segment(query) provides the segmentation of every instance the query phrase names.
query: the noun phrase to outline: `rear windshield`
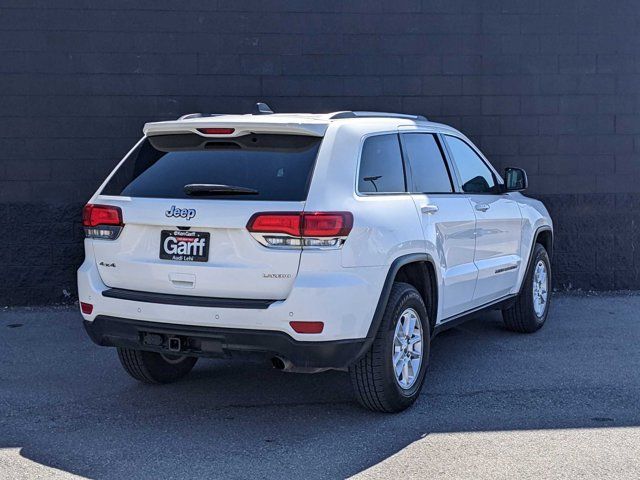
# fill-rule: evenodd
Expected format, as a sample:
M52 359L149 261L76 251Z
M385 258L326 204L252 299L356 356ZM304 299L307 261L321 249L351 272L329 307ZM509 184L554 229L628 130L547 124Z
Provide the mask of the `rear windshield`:
M298 135L252 134L229 139L209 139L196 134L174 134L148 137L130 154L107 184L101 193L107 195L154 198L202 198L242 200L299 201L306 199L316 157L322 138ZM197 185L199 189L197 194L187 188L188 194L184 191L187 185ZM207 185L216 186L208 192Z

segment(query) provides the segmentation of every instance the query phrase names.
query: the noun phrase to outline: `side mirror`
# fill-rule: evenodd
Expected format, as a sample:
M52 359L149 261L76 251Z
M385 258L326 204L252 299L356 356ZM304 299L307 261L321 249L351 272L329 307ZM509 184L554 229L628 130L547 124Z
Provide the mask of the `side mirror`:
M506 191L521 191L527 189L528 185L528 181L526 173L523 169L512 167L507 167L504 174L505 186Z

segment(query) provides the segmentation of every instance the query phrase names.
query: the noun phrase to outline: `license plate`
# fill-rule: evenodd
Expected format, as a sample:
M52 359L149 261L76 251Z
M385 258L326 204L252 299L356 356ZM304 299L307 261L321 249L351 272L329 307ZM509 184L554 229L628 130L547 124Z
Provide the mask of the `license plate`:
M161 230L160 255L160 259L189 262L208 262L210 235L208 232L185 231L177 230Z

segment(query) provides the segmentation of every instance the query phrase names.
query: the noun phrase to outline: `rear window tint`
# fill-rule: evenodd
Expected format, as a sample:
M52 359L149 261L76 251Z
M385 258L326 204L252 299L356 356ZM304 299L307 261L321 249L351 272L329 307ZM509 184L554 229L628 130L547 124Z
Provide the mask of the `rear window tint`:
M411 191L417 193L449 193L453 191L448 171L442 153L434 135L425 133L408 133L402 135L404 142L405 148L410 164L412 173L411 177L412 181Z
M101 193L107 195L154 198L194 198L185 193L185 186L192 184L226 185L255 190L259 193L243 194L222 194L200 195L196 198L244 200L299 201L306 199L316 157L322 138L294 135L252 134L230 139L209 139L196 134L149 136L130 154L107 184Z
M385 134L369 137L364 142L360 162L360 166L358 182L358 192L363 193L390 193L405 192L405 182L404 171L399 139L396 134Z

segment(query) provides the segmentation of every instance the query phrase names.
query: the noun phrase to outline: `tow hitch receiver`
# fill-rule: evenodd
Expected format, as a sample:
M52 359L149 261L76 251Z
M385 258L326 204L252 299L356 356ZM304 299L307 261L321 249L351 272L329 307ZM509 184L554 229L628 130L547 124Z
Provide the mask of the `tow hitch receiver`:
M168 349L171 351L176 352L180 352L182 349L182 343L180 338L178 337L170 337L168 340Z

